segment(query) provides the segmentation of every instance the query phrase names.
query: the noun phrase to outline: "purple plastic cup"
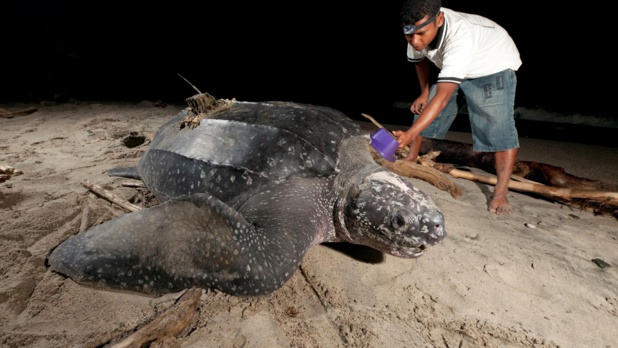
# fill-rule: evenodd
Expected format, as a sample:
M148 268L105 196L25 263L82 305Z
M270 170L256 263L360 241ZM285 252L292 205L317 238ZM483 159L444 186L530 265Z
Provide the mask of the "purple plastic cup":
M393 135L389 131L384 128L380 128L370 136L371 140L371 144L376 151L383 157L389 161L394 162L396 161L395 154L399 146L399 144Z

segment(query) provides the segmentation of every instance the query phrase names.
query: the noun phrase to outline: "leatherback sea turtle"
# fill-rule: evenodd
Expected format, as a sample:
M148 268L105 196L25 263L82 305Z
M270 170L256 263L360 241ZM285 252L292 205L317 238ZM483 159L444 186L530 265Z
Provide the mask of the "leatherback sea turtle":
M309 247L325 242L346 242L364 245L398 257L413 258L421 256L428 246L436 244L446 236L443 214L430 198L410 183L374 162L369 149L370 137L359 125L337 110L327 107L289 102L241 102L233 100L207 115L196 127L178 127L197 111L193 108L185 109L160 128L145 153L134 168L117 168L111 175L139 177L161 203L108 221L69 238L52 251L48 259L51 270L65 275L80 283L152 294L161 294L195 286L215 289L238 296L267 294L281 287L296 271Z

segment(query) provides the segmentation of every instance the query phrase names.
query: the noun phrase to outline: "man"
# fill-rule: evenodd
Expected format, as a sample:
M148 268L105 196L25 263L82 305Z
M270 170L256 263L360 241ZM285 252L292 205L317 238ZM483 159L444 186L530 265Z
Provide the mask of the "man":
M514 118L514 105L516 85L516 71L522 64L517 47L505 29L489 19L476 15L458 12L441 7L441 0L405 0L401 12L401 16L404 34L408 43L407 53L408 61L416 63L416 70L421 89L420 97L416 98L410 108L414 115L414 124L406 131L394 131L401 148L411 145L406 160L416 161L423 137L443 139L457 114L457 93L460 88L465 96L471 124L474 152L494 152L497 182L487 210L497 214L510 214L512 210L507 198L509 182L513 169L519 144ZM429 75L430 61L440 69L436 83L430 87Z

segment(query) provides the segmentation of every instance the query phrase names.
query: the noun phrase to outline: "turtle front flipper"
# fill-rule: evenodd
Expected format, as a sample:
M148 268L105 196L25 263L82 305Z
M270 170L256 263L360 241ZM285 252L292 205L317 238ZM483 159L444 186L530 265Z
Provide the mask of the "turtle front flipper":
M257 295L270 293L284 284L296 270L297 264L289 262L269 263L267 258L277 257L267 249L269 242L260 231L236 211L214 197L202 193L165 202L157 206L127 214L96 226L67 240L53 250L48 260L51 270L68 276L79 283L88 283L93 285L154 294L176 291L193 286L198 286L216 289L235 295Z

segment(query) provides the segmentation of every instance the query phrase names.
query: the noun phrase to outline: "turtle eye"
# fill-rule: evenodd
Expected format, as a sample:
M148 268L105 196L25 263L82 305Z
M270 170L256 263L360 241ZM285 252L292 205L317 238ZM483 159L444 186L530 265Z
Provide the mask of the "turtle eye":
M391 225L396 229L398 229L405 226L406 224L406 220L404 214L400 211L398 211L392 216L391 221Z

